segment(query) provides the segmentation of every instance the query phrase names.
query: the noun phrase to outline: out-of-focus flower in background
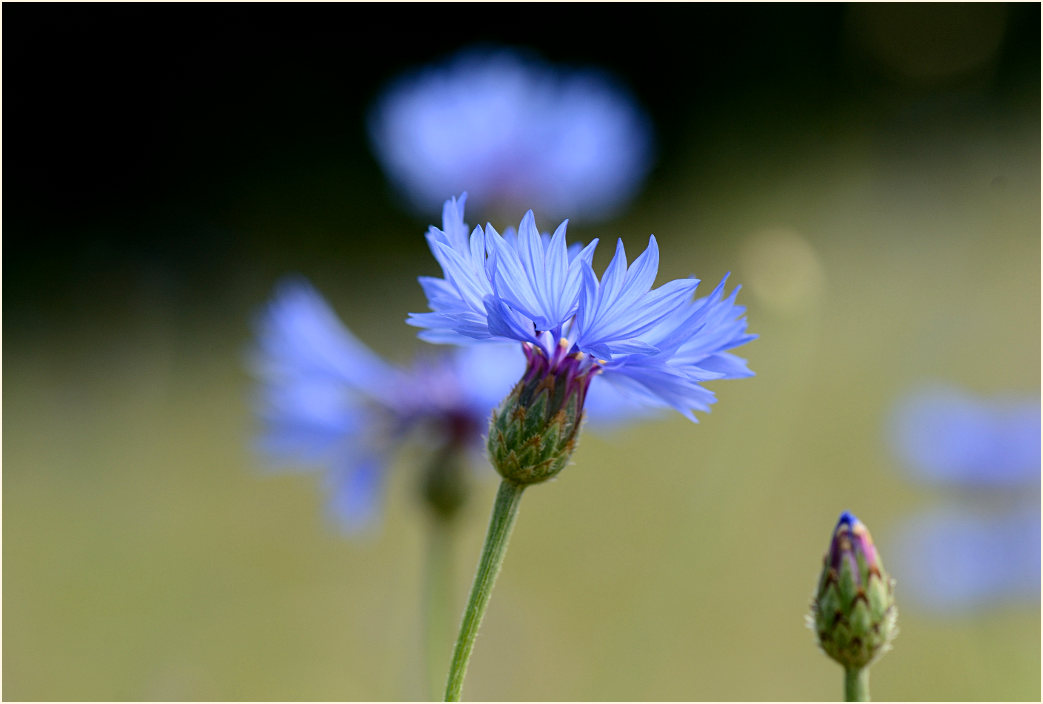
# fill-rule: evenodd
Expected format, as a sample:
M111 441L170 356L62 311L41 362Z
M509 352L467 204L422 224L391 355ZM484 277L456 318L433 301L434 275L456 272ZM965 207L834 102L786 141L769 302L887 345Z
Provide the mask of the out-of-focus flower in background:
M1021 486L1040 482L1041 405L1039 396L1013 395L984 398L952 386L937 385L917 390L899 403L891 417L888 432L890 444L903 465L917 479L940 483L973 486Z
M524 370L524 356L515 344L481 345L426 352L407 368L389 364L372 352L347 329L325 299L304 278L287 278L278 285L275 295L256 320L257 340L249 364L260 382L255 405L261 428L256 445L269 464L281 468L301 467L322 470L330 499L331 515L346 532L356 532L371 523L379 509L385 476L398 451L411 441L423 447L426 454L428 491L431 478L438 478L439 465L462 461L482 470L489 470L481 449L493 408L507 395ZM595 426L610 427L643 415L613 387L603 386L591 395L590 416Z
M901 525L893 544L893 573L901 585L903 594L913 599L920 608L940 613L951 613L1019 601L1038 602L1040 595L1040 535L1041 527L1039 502L1037 497L1000 511L984 509L979 504L955 505L923 511Z
M1038 396L1020 395L981 397L954 386L939 385L917 389L899 402L888 421L888 440L901 465L918 481L936 488L949 488L956 493L941 505L920 512L901 524L893 537L894 573L911 600L921 607L938 612L956 612L1019 600L1038 600L1040 593L1040 400Z
M548 63L527 52L503 48L468 48L439 63L420 68L398 78L378 97L369 114L369 130L374 151L389 178L419 214L432 215L448 193L467 191L481 212L516 212L529 207L558 216L595 220L609 217L623 208L637 192L651 166L653 142L651 121L623 86L600 70L567 68Z
M344 529L354 532L371 522L380 505L380 493L395 452L410 439L426 445L433 458L445 453L478 454L492 408L507 394L523 368L523 357L515 347L502 345L458 349L452 354L432 354L419 357L410 368L387 364L359 341L341 322L323 297L305 279L285 279L257 321L257 344L251 359L253 372L261 380L256 411L263 427L257 444L263 456L276 466L299 466L323 469L333 515Z

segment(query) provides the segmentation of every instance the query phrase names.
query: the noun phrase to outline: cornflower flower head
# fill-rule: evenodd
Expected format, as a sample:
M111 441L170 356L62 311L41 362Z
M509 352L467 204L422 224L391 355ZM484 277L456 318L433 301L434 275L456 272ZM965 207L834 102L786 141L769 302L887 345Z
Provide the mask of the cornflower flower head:
M372 352L345 327L322 296L304 279L289 279L278 285L276 294L257 319L257 341L251 357L253 371L261 382L256 403L261 432L256 445L274 466L303 465L323 469L332 515L345 531L354 532L368 525L376 515L387 471L398 449L410 439L426 447L427 467L422 481L425 497L434 510L452 512L462 500L461 460L478 453L490 413L522 368L522 355L505 345L460 349L451 354L422 356L410 367L389 364Z
M430 214L449 192L470 191L474 204L484 209L520 210L523 204L559 214L595 219L610 216L631 200L650 168L652 148L651 122L630 94L607 74L594 70L564 69L539 60L527 53L501 48L469 48L444 61L408 73L395 80L376 101L368 117L372 148L389 178L419 213Z
M494 416L488 444L493 463L502 474L525 485L552 477L565 465L573 449L589 385L596 375L612 381L636 403L672 407L694 421L694 410L707 411L715 396L700 384L710 380L751 376L745 361L727 351L756 337L747 333L743 307L734 304L737 288L725 296L723 280L707 298L692 299L699 281L693 278L674 280L652 290L660 257L654 235L645 251L628 266L623 242L619 241L613 258L600 279L591 265L597 239L580 249L566 245L566 220L548 237L540 233L531 210L523 218L516 233L501 236L491 225L469 232L463 218L466 195L445 202L442 229L430 228L426 239L445 276L419 279L433 312L412 314L407 322L424 329L419 337L432 342L464 344L510 341L521 344L528 363L522 379Z

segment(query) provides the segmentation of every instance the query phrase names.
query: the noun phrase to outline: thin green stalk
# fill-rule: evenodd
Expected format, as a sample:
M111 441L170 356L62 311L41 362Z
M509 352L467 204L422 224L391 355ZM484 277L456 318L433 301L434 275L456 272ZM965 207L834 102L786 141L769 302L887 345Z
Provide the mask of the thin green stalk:
M432 519L429 531L429 544L427 552L423 610L424 618L424 658L426 665L428 698L435 701L440 695L447 651L446 640L451 632L450 609L452 572L451 549L452 539L451 520L437 515Z
M500 485L490 519L489 527L454 651L446 686L444 701L460 701L464 678L479 626L486 610L493 586L502 564L510 536L517 514L524 487L503 479Z
M844 690L846 702L866 702L870 701L869 694L869 667L861 668L845 668Z

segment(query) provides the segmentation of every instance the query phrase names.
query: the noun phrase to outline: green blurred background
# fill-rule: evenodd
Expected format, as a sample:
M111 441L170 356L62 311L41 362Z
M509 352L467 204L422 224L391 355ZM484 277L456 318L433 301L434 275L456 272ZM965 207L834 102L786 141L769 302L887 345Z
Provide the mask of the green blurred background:
M605 66L626 80L657 121L659 158L645 189L622 219L569 228L574 238L657 235L664 257L659 282L692 273L709 282L731 270L757 340L744 350L757 377L712 385L721 401L694 426L675 414L608 435L586 431L572 467L552 483L529 491L472 663L464 695L479 700L829 700L841 694L841 670L818 652L803 620L836 514L850 508L870 526L884 557L899 520L945 500L945 492L910 483L882 441L885 415L905 389L927 378L954 382L984 394L1040 387L1040 6L961 5L103 6L6 5L3 422L3 694L6 699L414 699L426 696L419 632L425 526L408 457L395 467L381 525L362 540L348 540L325 523L315 475L264 475L251 451L250 380L243 366L252 317L285 272L308 275L360 337L388 358L406 362L421 345L401 319L426 306L415 276L437 272L421 235L428 221L401 210L367 148L363 112L383 82L398 72L478 40L530 45L552 60ZM1009 605L944 616L903 606L897 573L901 635L871 676L876 700L1039 700L1040 606ZM454 554L458 610L463 604L496 486L491 475L468 505Z

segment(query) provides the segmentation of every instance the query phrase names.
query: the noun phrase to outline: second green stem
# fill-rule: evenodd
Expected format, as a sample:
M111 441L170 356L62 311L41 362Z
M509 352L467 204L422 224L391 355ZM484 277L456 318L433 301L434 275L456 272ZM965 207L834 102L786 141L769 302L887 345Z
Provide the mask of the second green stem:
M429 527L430 542L428 552L423 605L425 640L424 657L427 667L429 689L426 696L435 699L440 695L443 682L445 659L448 654L446 639L451 635L450 606L452 602L452 562L451 558L452 528L451 521L443 516L434 516Z

